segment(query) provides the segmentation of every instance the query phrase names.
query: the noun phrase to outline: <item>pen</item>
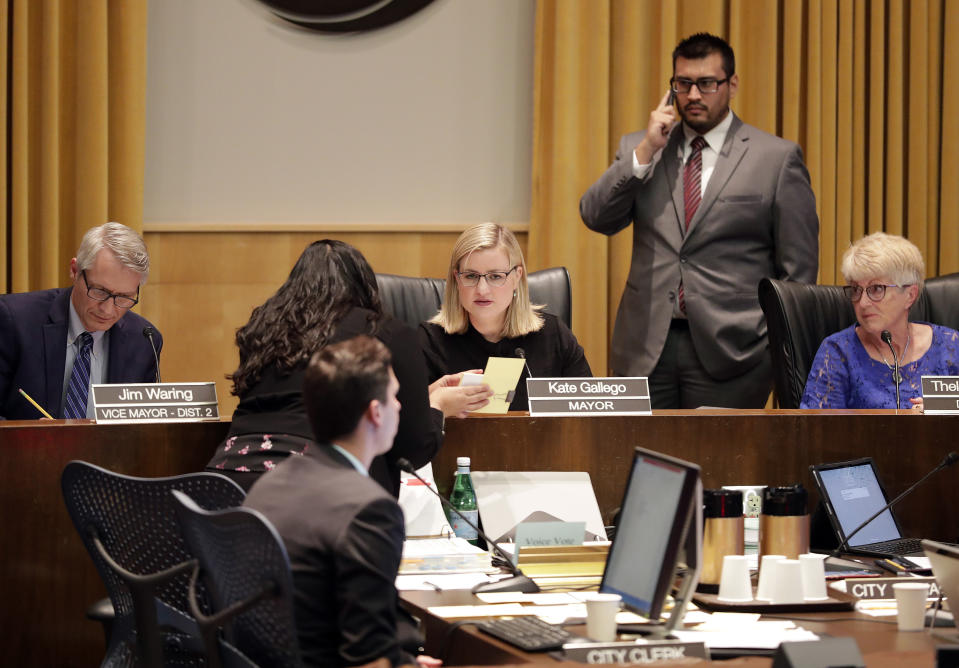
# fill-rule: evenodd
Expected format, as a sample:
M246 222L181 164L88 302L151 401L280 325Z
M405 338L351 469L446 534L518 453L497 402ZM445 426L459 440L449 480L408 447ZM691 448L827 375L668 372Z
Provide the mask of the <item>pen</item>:
M45 417L51 419L55 419L45 410L31 397L21 388L18 388L21 395L25 398Z
M887 571L898 574L906 570L904 567L897 563L888 559L876 559L874 563L881 568Z

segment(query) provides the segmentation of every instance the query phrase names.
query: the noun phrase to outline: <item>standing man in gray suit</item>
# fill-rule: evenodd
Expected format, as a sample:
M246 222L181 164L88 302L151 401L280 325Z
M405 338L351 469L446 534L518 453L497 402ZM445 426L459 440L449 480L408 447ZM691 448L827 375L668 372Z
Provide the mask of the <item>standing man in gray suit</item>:
M623 136L614 162L581 199L581 217L590 229L610 235L634 224L631 268L618 311L612 340L611 367L616 376L649 376L652 408L688 408L700 406L763 407L773 384L764 317L758 302L758 282L764 277L815 283L818 266L818 219L808 173L797 144L765 133L742 122L728 107L738 88L733 50L722 38L701 32L682 41L673 52L673 73L669 91L651 113L647 130Z

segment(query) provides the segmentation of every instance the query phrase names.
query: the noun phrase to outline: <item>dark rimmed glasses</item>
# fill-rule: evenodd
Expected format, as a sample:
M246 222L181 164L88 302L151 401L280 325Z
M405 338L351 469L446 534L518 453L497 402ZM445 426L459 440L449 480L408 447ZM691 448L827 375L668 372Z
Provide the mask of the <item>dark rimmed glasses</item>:
M688 94L694 84L701 94L711 94L717 92L720 85L729 81L728 77L724 79L718 79L710 77L693 80L682 78L670 78L671 89L676 93Z
M878 302L882 300L885 296L887 288L902 288L909 287L910 284L901 285L893 284L872 284L865 287L848 285L843 287L843 291L845 295L852 303L857 303L861 298L864 291L871 301Z
M507 271L497 271L482 273L469 271L463 272L457 272L457 276L461 284L465 287L473 287L477 286L480 280L484 278L489 286L494 287L500 287L505 284L509 275L518 268L514 266Z
M115 306L124 309L129 309L138 303L139 285L137 289L137 297L133 298L126 295L112 293L102 288L96 287L90 287L86 277L85 270L81 270L81 274L87 289L87 295L90 299L101 302L113 299Z

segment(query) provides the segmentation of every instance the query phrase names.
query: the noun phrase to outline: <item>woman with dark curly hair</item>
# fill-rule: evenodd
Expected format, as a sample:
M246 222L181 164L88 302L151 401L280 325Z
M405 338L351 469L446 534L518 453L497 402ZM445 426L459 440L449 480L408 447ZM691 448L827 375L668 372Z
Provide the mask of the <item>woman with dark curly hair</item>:
M396 497L399 490L399 469L395 462L404 457L418 468L431 460L441 445L444 415L457 415L487 401L481 388L442 387L429 394L426 367L414 330L382 312L374 273L360 251L345 242L327 239L312 243L302 253L284 284L263 304L255 308L247 324L237 330L236 339L241 364L231 376L234 394L240 398L227 438L217 448L206 469L229 475L247 490L260 475L274 468L287 457L316 446L302 396L303 375L313 353L326 345L364 333L383 341L392 354L394 372L400 384L398 397L402 406L399 428L391 450L373 461L369 474ZM449 385L457 385L458 379L450 379Z

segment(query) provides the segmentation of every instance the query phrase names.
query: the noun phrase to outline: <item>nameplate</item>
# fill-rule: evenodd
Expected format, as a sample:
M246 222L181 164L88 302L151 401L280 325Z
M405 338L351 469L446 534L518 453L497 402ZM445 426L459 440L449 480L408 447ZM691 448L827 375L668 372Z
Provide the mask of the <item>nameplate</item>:
M516 526L515 543L519 548L530 547L576 546L583 544L585 535L586 523L582 522L523 522Z
M709 660L710 656L704 642L682 642L673 640L637 642L587 643L569 643L564 646L563 659L588 664L642 665L687 658L698 658Z
M536 417L581 415L588 416L611 415L651 415L651 406L647 377L597 377L593 378L531 378L526 380L530 415Z
M922 376L921 380L923 400L923 411L927 414L959 414L959 376Z
M215 382L202 382L198 383L142 383L120 384L95 384L91 386L94 404L94 415L97 423L130 423L190 422L219 419Z
M930 583L929 599L937 599L941 593L934 577L909 577L907 578L869 578L859 579L851 578L846 580L848 593L861 600L889 600L896 599L892 584L905 582L910 583Z

